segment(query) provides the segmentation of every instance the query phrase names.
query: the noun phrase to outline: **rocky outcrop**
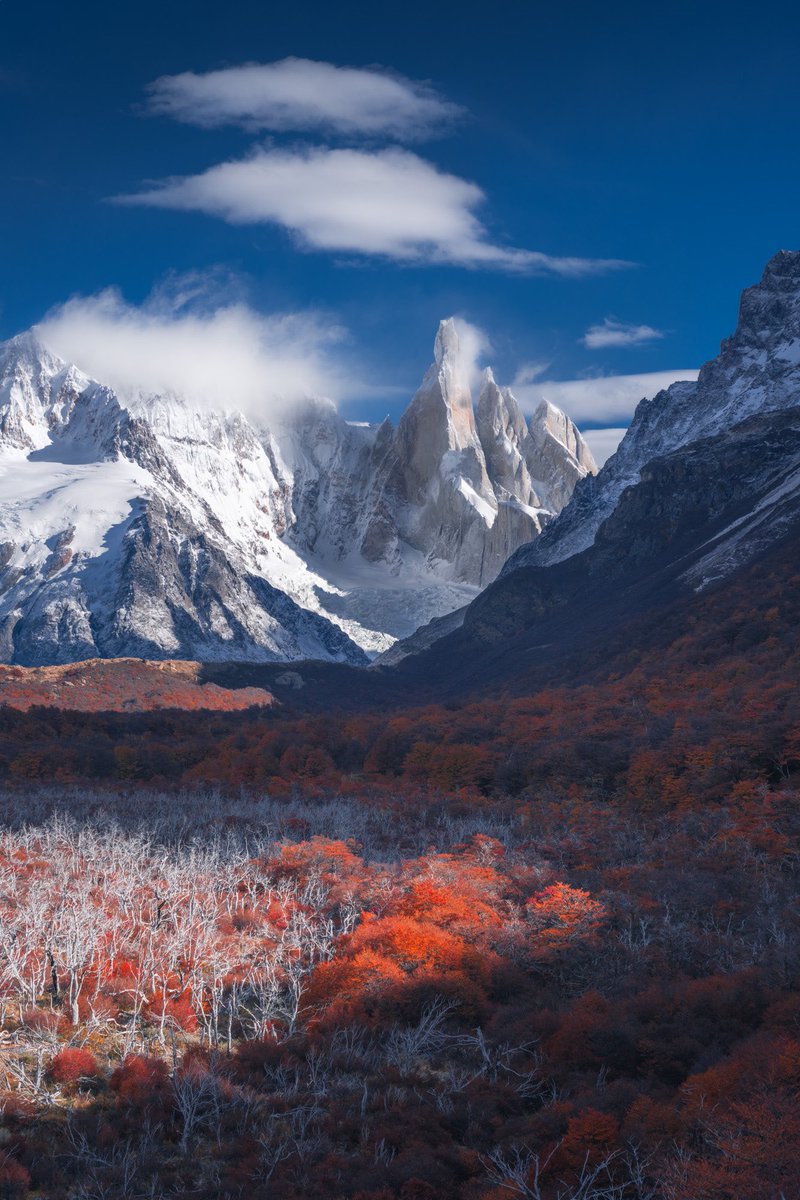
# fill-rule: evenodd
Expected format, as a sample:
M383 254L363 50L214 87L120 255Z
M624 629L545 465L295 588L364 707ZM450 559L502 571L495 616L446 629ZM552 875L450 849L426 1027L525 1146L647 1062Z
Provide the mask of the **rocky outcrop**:
M601 614L600 592L604 587L621 588L641 571L671 570L682 586L702 589L727 576L777 542L800 521L800 450L797 443L800 415L800 252L781 252L768 262L759 284L743 292L736 332L722 343L720 355L702 368L696 383L679 383L640 404L620 448L598 474L578 478L569 502L536 540L510 556L497 581L471 604L401 640L374 661L377 669L426 652L439 640L478 622L488 637L539 623L548 613L577 604L579 592L589 590ZM580 459L580 441L571 441L567 418L543 404L528 425L528 438L546 446L550 431ZM511 477L520 478L521 455L509 458ZM556 447L556 481L564 476L564 457ZM514 431L519 445L520 426L507 418L505 424Z
M736 332L722 343L719 356L704 365L696 382L680 382L640 403L624 439L597 476L578 481L569 504L538 541L517 551L504 567L506 573L524 565L556 563L592 545L602 522L612 513L625 489L638 481L642 468L651 460L704 437L721 435L751 415L795 407L800 400L800 252L781 251L767 263L760 283L742 292Z
M796 564L800 559L800 407L753 415L726 432L700 440L650 461L601 527L593 544L578 554L547 566L528 566L505 574L484 590L462 614L431 623L375 661L366 672L332 664L296 663L289 686L276 667L243 669L237 682L260 684L281 699L315 710L347 707L391 709L447 701L471 703L487 696L531 695L547 687L609 678L610 673L630 673L643 647L678 640L716 593L732 587L737 596L736 619L745 647L752 616L761 606L762 618L752 621L754 637L768 639L775 632L763 611L762 575L777 571L789 593L796 589ZM705 625L711 654L717 644L713 626Z

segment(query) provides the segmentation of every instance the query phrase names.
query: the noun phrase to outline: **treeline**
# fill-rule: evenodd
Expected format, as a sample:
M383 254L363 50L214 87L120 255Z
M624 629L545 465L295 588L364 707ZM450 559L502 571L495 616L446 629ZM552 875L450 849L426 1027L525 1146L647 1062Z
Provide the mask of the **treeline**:
M777 616L756 644L737 652L735 644L709 664L698 663L698 642L695 638L622 677L579 688L552 688L531 697L343 716L293 716L287 713L206 713L85 714L52 709L0 710L0 779L11 786L42 782L128 783L173 788L211 784L230 791L244 789L286 796L294 788L321 793L411 790L479 797L538 799L543 787L567 795L586 792L624 799L625 804L655 810L721 801L736 786L742 795L779 781L800 766L800 712L796 698L800 667L796 639L790 641Z
M780 781L800 766L800 710L796 690L800 672L800 577L775 568L756 581L750 572L737 586L697 599L690 621L651 630L649 645L638 631L616 674L576 687L554 687L526 696L356 714L299 715L285 709L224 712L77 713L54 708L0 709L0 780L11 786L42 782L154 785L163 789L212 784L229 791L249 790L287 796L296 788L317 793L418 791L480 797L538 799L543 788L561 795L598 794L653 811L722 801L735 786L743 796Z

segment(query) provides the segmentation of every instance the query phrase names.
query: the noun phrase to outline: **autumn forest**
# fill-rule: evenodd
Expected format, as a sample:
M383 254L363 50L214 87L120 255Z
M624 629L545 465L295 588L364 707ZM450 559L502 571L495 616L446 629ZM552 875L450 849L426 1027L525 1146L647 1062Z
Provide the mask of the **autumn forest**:
M752 576L704 598L679 630L666 627L585 682L465 702L324 715L227 703L220 688L211 712L166 695L173 707L104 713L43 706L20 685L0 713L3 833L0 837L0 1061L2 1096L0 1196L71 1200L201 1197L345 1200L787 1200L796 1194L800 1075L800 944L797 776L800 769L800 722L796 709L798 579L762 570L755 605Z

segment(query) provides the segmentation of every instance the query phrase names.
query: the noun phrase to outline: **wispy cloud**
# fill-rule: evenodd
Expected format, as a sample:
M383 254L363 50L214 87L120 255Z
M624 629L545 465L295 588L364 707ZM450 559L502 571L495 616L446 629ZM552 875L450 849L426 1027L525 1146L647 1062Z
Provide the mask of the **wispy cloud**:
M582 435L589 447L597 467L602 467L611 455L615 452L627 431L627 427L608 427L599 429L583 430Z
M342 328L316 313L260 314L240 300L214 309L197 275L158 290L142 307L127 303L116 289L108 289L94 296L74 298L51 312L36 328L39 335L58 355L114 389L129 403L144 395L168 393L185 396L195 405L240 410L265 418L309 395L339 396L344 389L347 372L339 362L336 347L343 337Z
M663 338L663 332L648 325L627 324L607 317L601 324L592 326L587 330L581 341L588 349L623 348L642 344Z
M491 341L486 331L462 318L455 316L444 322L437 335L436 350L440 348L440 338L443 343L441 347L442 352L447 348L455 351L454 362L460 373L459 383L474 389L479 383L486 356L491 353Z
M430 84L409 79L380 68L354 68L294 57L271 63L250 63L201 74L192 72L160 77L148 87L148 112L207 127L235 124L255 132L267 130L277 133L313 132L326 138L368 139L368 147L260 145L246 158L222 162L197 175L166 179L139 193L115 198L119 203L206 213L234 224L266 223L286 229L301 248L350 255L366 255L414 265L445 264L531 274L590 275L633 265L619 260L556 255L497 243L479 215L486 198L480 187L396 146L375 147L374 140L401 142L446 132L463 110L437 93Z
M621 261L557 256L495 244L475 212L486 200L479 186L442 171L413 153L395 148L376 151L318 148L288 149L259 148L251 157L214 166L202 174L168 180L143 193L115 198L118 203L207 213L234 224L267 223L285 228L304 248L374 256L423 265L430 263L492 268L523 273L549 273L567 276L590 275L630 265Z
M294 57L271 63L251 63L200 74L192 72L163 76L149 85L148 111L163 114L183 122L211 128L232 123L254 131L265 130L280 132L313 131L346 135L383 136L398 140L416 139L439 133L461 114L461 108L440 96L430 85L376 68L360 69Z
M539 380L530 384L514 387L514 393L526 411L532 412L544 398L563 409L581 427L585 424L622 426L629 422L639 402L644 398L651 398L676 381L697 379L698 369L678 369L677 370L625 375L607 376L561 381Z
M541 378L546 372L551 364L547 361L536 361L524 363L516 371L511 387L516 389L524 387Z

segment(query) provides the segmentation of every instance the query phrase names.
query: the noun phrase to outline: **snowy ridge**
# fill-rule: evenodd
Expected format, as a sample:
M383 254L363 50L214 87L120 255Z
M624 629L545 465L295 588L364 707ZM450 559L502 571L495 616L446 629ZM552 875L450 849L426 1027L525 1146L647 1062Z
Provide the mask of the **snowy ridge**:
M270 428L259 428L236 409L234 385L229 410L210 412L182 396L145 396L125 407L112 391L54 356L30 333L0 346L0 660L38 665L98 656L267 661L313 657L361 664L419 626L466 603L496 575L509 553L540 533L593 463L574 426L557 412L549 441L523 419L512 395L484 375L476 417L455 322L447 321L438 330L434 362L397 429L348 423L325 400L311 400Z
M642 468L650 461L703 438L721 434L755 414L791 408L800 403L800 252L779 251L767 264L760 283L743 291L736 332L722 343L719 356L702 367L696 382L680 382L639 404L631 424L616 453L610 457L597 476L578 484L570 503L537 543L521 548L509 559L503 574L524 565L546 565L564 560L592 545L600 526L612 513L626 488L638 482Z

